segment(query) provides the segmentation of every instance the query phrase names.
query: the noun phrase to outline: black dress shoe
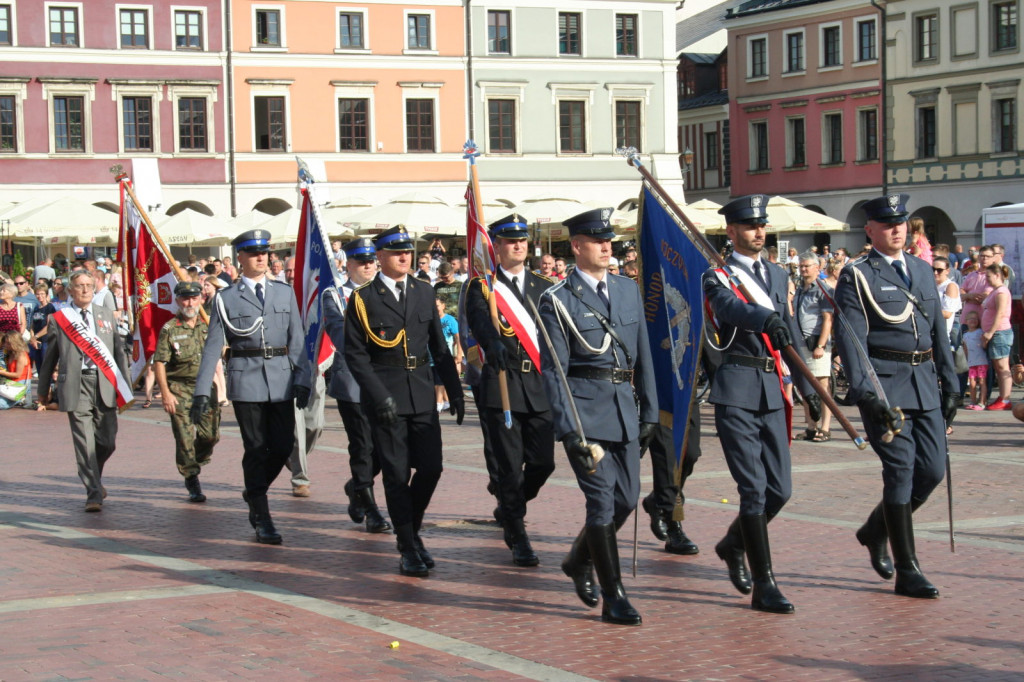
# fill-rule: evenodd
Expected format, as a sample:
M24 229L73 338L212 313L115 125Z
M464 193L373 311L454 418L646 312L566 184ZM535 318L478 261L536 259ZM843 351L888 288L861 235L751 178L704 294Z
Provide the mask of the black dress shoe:
M780 614L791 614L795 612L795 606L786 599L779 589L773 575L769 574L764 580L754 580L751 609Z
M665 551L671 553L679 555L695 555L699 553L699 549L697 545L690 540L682 529L680 522L674 521L668 522L668 539L665 545Z
M250 524L255 531L256 527L256 516L249 498L247 491L243 490L242 495L243 500L247 503L249 509L248 518Z
M429 572L428 567L422 560L420 555L415 548L409 548L401 552L399 569L402 575L416 577L429 577Z
M423 563L426 567L431 569L435 567L435 562L432 556L425 547L423 542L418 533L414 537L414 548Z
M658 540L664 541L668 539L668 524L659 510L654 505L653 500L649 497L645 497L642 502L643 509L650 515L650 527L652 532Z
M377 507L367 508L365 518L366 530L370 533L378 534L387 532L392 530L392 526L383 516Z
M533 567L539 565L539 559L533 550L526 531L523 519L516 519L508 522L506 526L506 535L511 534L512 544L511 548L513 556L513 561L514 565L522 567Z
M349 504L347 508L347 512L354 523L362 523L365 516L365 510L358 498L353 486L354 482L351 479L344 484L344 491L349 498Z
M282 536L277 532L272 520L269 510L268 500L266 496L250 497L250 506L255 518L255 524L256 538L257 542L263 544L278 545L282 543Z

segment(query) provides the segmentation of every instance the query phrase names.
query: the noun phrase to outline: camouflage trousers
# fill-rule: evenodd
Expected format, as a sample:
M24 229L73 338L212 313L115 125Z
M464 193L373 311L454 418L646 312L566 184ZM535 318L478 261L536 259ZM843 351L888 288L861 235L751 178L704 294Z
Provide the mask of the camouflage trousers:
M200 468L210 461L214 447L219 440L220 412L216 387L212 387L210 399L210 408L199 423L194 425L189 416L189 411L192 405L194 386L178 382L168 381L169 386L178 401L175 414L171 416L172 430L176 444L175 458L177 467L182 476L187 478L199 474Z

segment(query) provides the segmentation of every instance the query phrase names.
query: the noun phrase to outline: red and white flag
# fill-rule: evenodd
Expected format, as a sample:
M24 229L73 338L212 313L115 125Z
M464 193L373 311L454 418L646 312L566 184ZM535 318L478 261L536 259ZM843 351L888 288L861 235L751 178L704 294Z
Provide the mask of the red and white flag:
M322 229L312 192L313 184L309 183L301 192L303 199L300 222L295 251L295 277L292 283L303 323L305 351L313 377L314 387L316 378L332 364L335 349L334 344L325 332L323 322L323 296L328 295L337 296L337 271L332 252ZM343 312L344 302L336 298Z
M155 352L161 328L176 315L176 306L173 292L178 280L168 259L155 240L131 196L125 189L126 179L121 184L120 225L118 245L118 260L125 264L123 290L134 314L134 328L131 354L130 383L135 384Z

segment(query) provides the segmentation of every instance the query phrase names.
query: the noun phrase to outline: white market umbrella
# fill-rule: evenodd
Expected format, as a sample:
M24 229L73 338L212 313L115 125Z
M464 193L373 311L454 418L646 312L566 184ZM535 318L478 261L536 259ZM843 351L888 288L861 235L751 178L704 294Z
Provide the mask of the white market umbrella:
M528 198L516 205L516 211L533 227L538 238L547 239L550 248L550 243L554 241L563 241L569 239L569 229L561 225L563 221L585 211L589 208L586 204L575 199L569 198L557 193L545 193Z
M119 219L118 214L72 197L64 197L59 199L41 202L32 201L16 205L3 214L0 219L9 220L11 232L14 238L41 238L44 242L63 241L79 241L85 243L116 243Z
M324 229L329 237L341 237L354 234L353 230L343 225L351 216L371 208L372 204L364 198L354 195L346 195L329 203L320 209L320 215L325 224Z
M227 221L238 233L253 229L263 224L273 216L257 209L253 209L247 213L242 213Z
M849 229L849 225L843 222L813 211L794 201L781 196L773 196L767 204L767 210L769 222L768 228L772 233L845 231Z
M297 240L301 214L301 208L290 208L262 223L258 227L271 233L269 242L274 245L289 244L294 244Z
M413 192L398 197L383 205L372 207L348 217L341 225L358 233L370 235L382 232L395 225L403 225L406 231L413 237L448 235L464 233L466 224L465 211L451 206L438 197L419 192Z
M228 222L211 217L190 208L186 208L172 216L165 218L154 225L157 232L168 246L221 246L229 243L237 234L235 227Z
M699 230L705 233L725 233L725 221L724 216L716 212L723 206L707 199L702 199L680 207L684 214Z

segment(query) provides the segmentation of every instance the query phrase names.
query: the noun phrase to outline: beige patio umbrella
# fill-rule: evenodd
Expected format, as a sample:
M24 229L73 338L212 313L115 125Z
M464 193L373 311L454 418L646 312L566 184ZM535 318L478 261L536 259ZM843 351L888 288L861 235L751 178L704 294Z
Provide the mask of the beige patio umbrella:
M117 242L118 214L72 197L63 198L47 201L32 201L16 205L3 214L0 219L9 220L13 238L39 238L46 242L55 239L62 241L79 241L91 243Z
M383 205L372 207L350 216L342 222L342 226L353 230L358 234L372 235L380 233L395 225L403 225L408 233L414 237L450 235L464 233L466 224L465 211L452 206L435 196L420 192L412 192L400 196Z
M227 221L237 232L236 234L258 227L274 216L257 209L253 209L246 213L242 213Z
M354 235L353 230L344 226L345 222L352 216L367 209L373 207L371 203L363 197L352 195L347 195L330 202L327 206L320 209L320 215L325 224L324 229L329 237L342 237Z
M187 207L174 215L161 220L154 225L157 232L168 246L219 246L227 244L238 234L235 227L230 222L211 217Z
M797 202L781 196L774 196L768 201L767 208L769 221L768 230L774 233L803 232L824 232L849 230L849 225L843 222L808 209Z
M270 245L293 245L297 239L301 214L301 210L297 208L290 208L261 223L258 228L271 232Z
M546 239L550 248L551 241L563 241L569 239L569 229L561 225L563 221L588 209L587 204L558 193L545 193L531 197L516 205L516 212L520 214L530 226L536 239Z

